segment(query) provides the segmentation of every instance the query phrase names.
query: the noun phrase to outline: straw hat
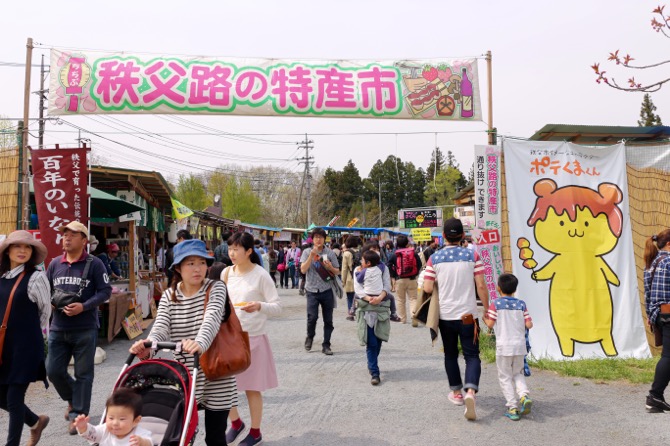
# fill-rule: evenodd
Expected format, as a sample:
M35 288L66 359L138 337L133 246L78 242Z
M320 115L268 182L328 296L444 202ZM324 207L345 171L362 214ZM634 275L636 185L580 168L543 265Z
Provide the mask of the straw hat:
M1 258L5 251L10 245L19 244L24 244L32 246L35 253L35 263L39 264L43 262L47 256L47 249L45 245L35 239L32 234L24 230L18 230L9 234L0 244L0 256Z

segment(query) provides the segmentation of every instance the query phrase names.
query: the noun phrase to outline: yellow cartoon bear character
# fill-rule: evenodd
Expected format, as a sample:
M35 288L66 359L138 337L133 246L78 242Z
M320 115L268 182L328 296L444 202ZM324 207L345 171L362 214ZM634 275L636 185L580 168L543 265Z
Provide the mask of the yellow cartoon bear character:
M598 186L598 191L579 186L566 186L559 188L552 179L542 179L535 183L534 191L538 198L533 212L528 221L528 225L534 228L534 235L538 245L555 255L548 263L536 271L529 242L522 238L517 241L524 267L534 270L531 277L538 281L550 281L549 304L552 324L564 356L571 358L574 354L574 343L599 343L607 356L617 356L617 351L612 337L613 305L609 284L619 286L620 282L616 274L602 257L616 247L622 230L623 220L621 211L617 205L622 201L622 192L615 184L603 183Z

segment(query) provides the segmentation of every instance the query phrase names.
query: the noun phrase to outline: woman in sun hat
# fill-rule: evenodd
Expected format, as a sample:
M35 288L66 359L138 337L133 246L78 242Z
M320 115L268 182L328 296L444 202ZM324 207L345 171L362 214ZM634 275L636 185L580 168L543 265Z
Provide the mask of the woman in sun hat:
M174 247L174 260L170 268L174 273L170 288L163 295L160 301L155 321L147 339L136 341L129 351L142 359L148 358L152 352L144 347L144 341L167 342L182 342L182 353L174 353L175 359L192 369L194 360L193 353L204 353L210 346L219 329L226 312L227 289L224 283L207 279L207 269L213 262L213 257L208 253L204 242L196 239L182 241ZM225 434L228 415L231 407L237 406L237 391L235 377L224 378L211 381L207 380L204 374L199 372L196 383L196 398L199 406L204 406L206 436L205 441L208 446L226 445ZM204 302L209 287L209 299L205 311Z
M6 328L0 367L0 408L10 413L6 445L19 446L24 424L30 426L30 438L27 444L34 446L39 441L43 429L47 426L50 418L45 415L37 415L25 405L25 394L30 382L43 381L47 385L46 376L43 332L48 328L51 311L49 282L44 272L36 270L36 266L42 263L47 255L47 248L27 231L19 230L13 232L0 243L0 320Z

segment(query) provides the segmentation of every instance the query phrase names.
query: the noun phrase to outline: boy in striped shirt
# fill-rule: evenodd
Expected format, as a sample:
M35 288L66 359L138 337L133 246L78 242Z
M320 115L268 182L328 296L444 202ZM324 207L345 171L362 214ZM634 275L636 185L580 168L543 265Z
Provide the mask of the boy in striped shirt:
M526 415L530 413L532 404L524 374L524 358L526 350L525 330L532 328L533 324L524 301L514 297L518 284L518 279L512 274L502 274L498 280L498 292L501 297L491 302L484 320L489 329L495 326L496 336L496 360L499 380L506 402L507 409L505 416L514 421L518 421L521 415Z

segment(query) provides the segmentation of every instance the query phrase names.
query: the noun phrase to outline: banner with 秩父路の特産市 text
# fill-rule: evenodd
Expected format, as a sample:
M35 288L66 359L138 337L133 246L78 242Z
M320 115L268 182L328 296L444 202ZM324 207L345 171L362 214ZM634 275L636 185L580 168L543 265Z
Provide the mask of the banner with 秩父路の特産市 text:
M479 146L475 147L475 200L474 211L476 224L472 231L472 237L477 251L485 266L485 277L490 299L499 298L496 286L499 277L503 272L502 245L502 239L500 179L501 153L499 146Z
M451 59L380 61L300 61L294 60L214 58L75 51L51 49L49 115L104 114L114 113L187 114L224 114L264 116L363 117L481 121L481 111L477 64L477 59Z
M516 296L525 301L534 325L529 334L534 356L556 359L591 357L648 357L650 353L645 334L639 302L629 210L625 148L624 144L595 148L568 143L503 140L513 271L520 281Z

